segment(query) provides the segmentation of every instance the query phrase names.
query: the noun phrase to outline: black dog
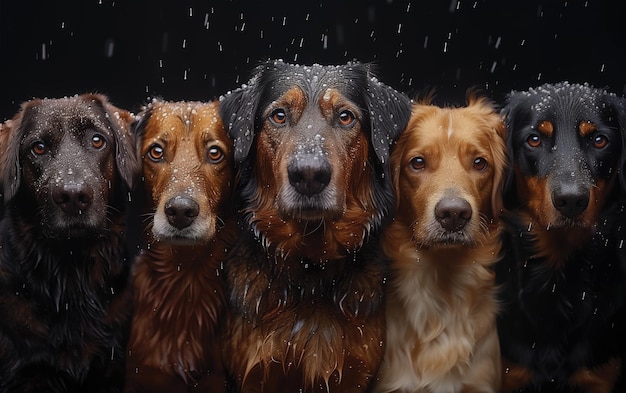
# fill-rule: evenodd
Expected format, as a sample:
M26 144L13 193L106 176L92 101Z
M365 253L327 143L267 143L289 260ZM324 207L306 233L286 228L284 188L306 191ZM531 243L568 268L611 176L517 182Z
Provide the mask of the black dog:
M377 372L384 349L384 315L382 303L385 262L377 248L379 231L394 203L388 165L389 147L407 124L410 113L410 102L408 98L376 80L367 65L354 63L338 66L301 66L269 61L257 68L249 84L223 98L220 111L229 133L233 137L239 178L237 188L241 203L242 232L225 265L232 309L227 328L226 362L241 391L289 392L294 391L365 391Z
M140 168L129 133L132 115L111 105L104 96L90 94L58 99L37 99L24 103L20 112L2 129L2 159L0 171L6 205L5 216L0 225L0 392L47 392L106 391L120 390L123 382L123 359L131 299L127 285L131 261L125 248L125 203L128 199L128 190Z
M621 358L620 350L624 342L623 309L626 285L624 249L624 171L624 102L606 91L589 86L565 83L548 84L523 92L511 92L503 111L506 118L511 168L504 191L506 221L508 225L507 255L497 267L497 281L502 285L503 307L498 323L504 366L503 384L505 392L520 389L554 391L610 392L620 372Z

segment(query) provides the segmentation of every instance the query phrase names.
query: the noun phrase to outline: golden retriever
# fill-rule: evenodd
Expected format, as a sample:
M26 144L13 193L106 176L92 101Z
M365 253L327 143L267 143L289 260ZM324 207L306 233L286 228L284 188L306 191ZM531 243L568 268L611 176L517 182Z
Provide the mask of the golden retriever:
M395 217L383 233L382 248L391 259L391 274L386 301L387 331L386 351L375 392L496 392L500 383L500 360L496 321L497 303L492 266L500 256L501 242L497 217L502 205L501 188L505 159L504 127L501 118L487 99L469 94L467 107L440 107L423 102L414 104L411 119L391 154L392 176L397 199Z

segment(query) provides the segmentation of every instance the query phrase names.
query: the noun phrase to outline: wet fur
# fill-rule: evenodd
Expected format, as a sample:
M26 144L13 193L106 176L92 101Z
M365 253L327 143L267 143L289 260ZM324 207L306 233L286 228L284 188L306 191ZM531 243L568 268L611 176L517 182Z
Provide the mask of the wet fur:
M123 380L123 359L131 302L128 280L131 262L125 248L125 200L139 170L129 130L132 115L111 105L103 95L86 94L62 99L35 99L23 104L20 112L3 127L0 147L2 160L0 172L3 184L6 211L0 227L0 390L12 392L119 391ZM57 187L82 187L83 191L93 193L93 203L78 214L66 213L53 199L52 192ZM45 142L45 154L37 156L30 149L38 141ZM107 143L100 148L101 137Z
M497 392L500 382L500 356L496 325L497 300L492 267L501 256L500 230L498 216L502 205L501 194L505 157L504 124L493 105L485 99L470 95L466 107L439 107L425 103L415 104L410 122L392 150L391 164L397 201L394 221L383 231L382 248L391 259L391 274L386 297L387 327L386 354L374 392ZM461 230L448 230L436 219L436 206L446 198L463 198L471 207L471 217ZM425 167L416 170L411 164L416 157L422 157ZM476 158L485 158L487 168L474 168Z
M508 129L508 148L512 164L504 195L507 212L505 216L508 232L505 242L508 252L497 272L498 282L502 285L503 311L498 321L504 362L503 390L610 392L620 371L622 361L620 351L624 344L624 242L623 163L624 102L614 95L594 87L563 82L554 85L548 84L525 91L510 93L504 110ZM578 187L589 195L588 205L578 214L564 214L553 202L561 187Z
M408 98L377 81L367 65L355 63L339 66L300 66L270 61L258 67L248 85L224 97L221 106L222 117L235 141L235 158L238 164L238 195L241 201L241 235L226 264L231 310L227 330L231 333L227 340L228 365L239 390L246 392L306 391L353 392L365 391L378 369L384 347L383 283L385 279L385 263L377 247L379 230L392 206L392 194L388 170L388 148L408 121L410 110ZM288 167L299 159L326 160L332 171L328 186L321 192L307 199L295 191L288 178ZM276 109L285 111L286 123L278 127L270 118ZM340 126L340 115L346 109L355 116L349 125Z
M144 239L147 245L137 260L133 275L135 293L133 322L128 350L126 392L178 392L195 391L226 392L225 376L222 364L221 326L226 302L222 270L227 250L234 240L235 223L231 200L234 177L233 148L219 117L217 102L171 102L156 100L146 106L140 114L141 119L136 128L140 142L138 150L143 162L143 188L145 203L142 214L145 226ZM167 219L166 206L176 198L188 198L198 203L199 213L188 227L178 228ZM151 150L155 145L163 149L162 160L151 159Z

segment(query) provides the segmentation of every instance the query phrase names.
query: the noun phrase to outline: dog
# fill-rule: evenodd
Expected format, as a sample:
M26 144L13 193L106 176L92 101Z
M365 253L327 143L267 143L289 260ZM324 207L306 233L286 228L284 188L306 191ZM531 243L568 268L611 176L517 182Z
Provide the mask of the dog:
M610 392L620 372L622 361L620 352L624 344L624 290L626 281L623 246L624 210L624 102L609 92L584 84L561 82L509 93L504 110L508 132L507 143L511 165L506 177L504 195L507 253L497 268L497 280L501 288L503 310L498 319L503 360L503 390Z
M383 294L386 277L386 262L378 247L379 231L394 204L388 165L389 147L405 127L410 115L410 98L375 79L370 65L354 62L338 65L297 65L271 60L256 67L249 83L221 98L220 112L234 143L241 231L225 265L231 307L227 320L226 364L238 390L244 392L314 392L361 392L366 390L377 373L384 349L384 323Z
M0 171L5 203L5 213L0 226L0 392L121 391L124 368L123 364L131 304L129 278L132 256L126 245L126 210L128 195L139 173L139 163L136 157L130 127L134 118L131 113L113 106L104 95L84 94L70 97L31 100L23 104L20 111L3 128Z
M391 273L386 296L387 336L385 356L374 392L497 392L500 384L500 351L496 326L497 301L493 266L501 255L500 227L498 218L502 205L501 195L506 161L504 123L494 103L474 93L468 93L466 107L441 107L431 104L429 99L415 103L409 124L391 151L392 178L396 196L396 207L393 222L383 231L382 248L391 260Z
M230 191L234 181L233 148L218 113L218 102L172 102L155 100L142 109L135 130L139 144L139 154L143 162L143 183L145 206L141 214L149 221L143 236L147 245L136 261L133 273L134 295L134 311L128 353L125 392L186 392L192 388L200 391L225 392L225 376L222 365L220 328L226 303L224 285L221 269L227 250L234 241L236 225Z

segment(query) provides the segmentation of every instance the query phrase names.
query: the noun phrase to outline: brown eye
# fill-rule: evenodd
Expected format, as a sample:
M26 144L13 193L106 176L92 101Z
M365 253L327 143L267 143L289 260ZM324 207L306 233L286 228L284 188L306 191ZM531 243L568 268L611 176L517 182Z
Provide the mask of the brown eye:
M217 146L210 146L207 152L207 155L209 162L213 163L217 163L221 161L224 157L223 151Z
M162 160L164 156L164 152L163 147L158 144L153 144L150 148L148 152L148 155L151 160L157 162L155 161L160 161Z
M417 156L419 157L415 157L410 161L410 165L412 169L417 171L425 168L425 161L423 157L421 157Z
M347 110L343 110L339 115L338 120L339 118L339 123L344 126L347 126L354 122L355 118L354 114Z
M484 171L488 166L487 160L481 157L479 157L474 160L473 165L474 168L479 171Z
M540 135L532 134L534 135L530 135L527 139L527 143L529 146L534 148L540 146L541 144L541 140L539 136Z
M608 138L604 135L598 135L594 137L593 142L594 147L600 149L605 147L608 143Z
M272 122L278 125L283 125L286 121L286 114L284 110L285 109L280 108L276 109L271 113L270 118Z
M31 150L33 154L37 156L45 154L47 151L46 145L41 141L35 141L31 146Z
M96 149L102 149L105 145L105 138L100 135L96 134L92 136L92 141L91 139L92 146Z

